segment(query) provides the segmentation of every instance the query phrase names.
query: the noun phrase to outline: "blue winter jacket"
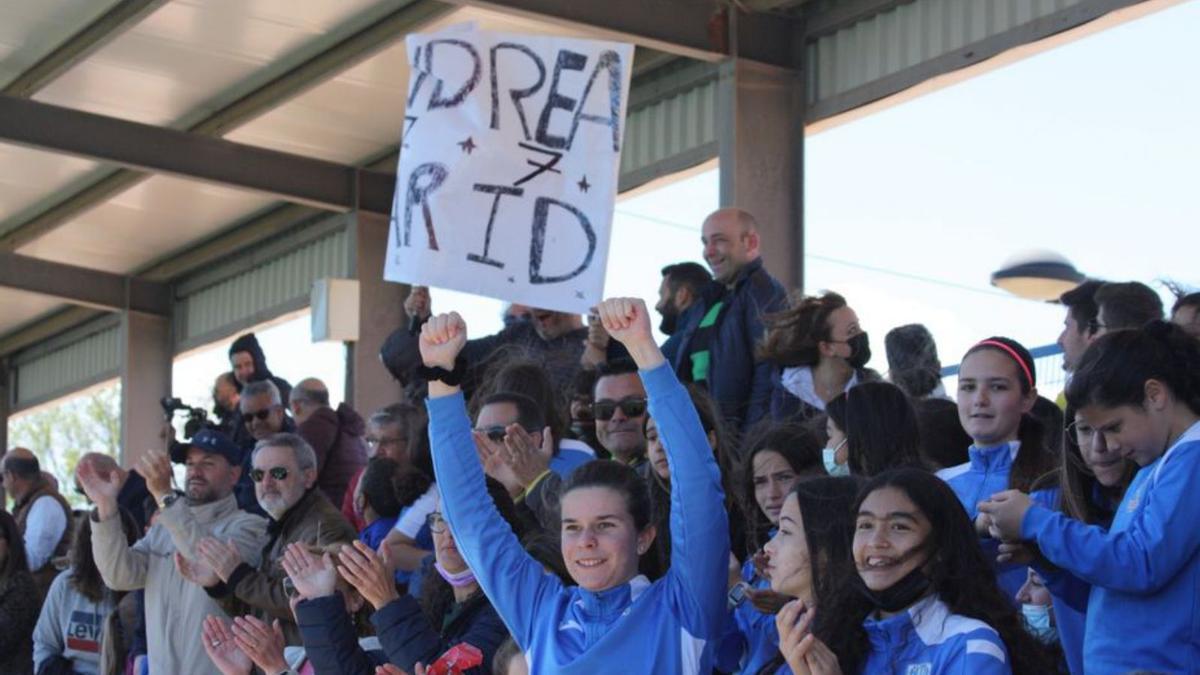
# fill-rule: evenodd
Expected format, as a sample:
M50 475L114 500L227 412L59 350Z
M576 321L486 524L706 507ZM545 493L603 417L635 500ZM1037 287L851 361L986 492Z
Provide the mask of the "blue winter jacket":
M1019 441L986 448L982 448L972 445L968 451L970 462L938 471L937 476L945 480L958 497L973 523L978 514L978 503L987 500L991 495L1008 489L1010 470L1019 449ZM1028 565L996 564L999 542L990 538L982 538L980 542L985 555L995 568L1000 589L1014 604L1016 595L1027 578ZM1035 502L1050 507L1058 503L1059 488L1034 491L1031 497Z
M718 648L716 666L720 671L754 675L779 653L779 639L774 615L761 612L748 599L729 612L725 634ZM756 590L770 589L770 580L759 577L753 563L753 559L749 557L742 567L741 578Z
M935 596L930 596L897 615L881 620L869 618L863 623L871 646L861 674L939 675L1010 675L1012 671L1006 647L995 630L982 621L950 613L949 608ZM792 671L785 665L777 673L791 675Z
M724 416L734 428L745 431L768 413L772 388L772 367L770 363L756 360L753 353L764 332L763 315L786 308L786 292L783 286L766 271L760 258L745 265L734 281L733 289L724 295L724 305L709 346L711 361L707 386ZM706 298L689 306L680 317L678 330L662 347L675 372L690 378L688 367L692 340L704 316L712 305L711 295L719 295L720 287L713 283L717 293L706 293Z
M663 674L710 673L712 666L712 651L724 625L729 545L728 526L718 468L688 393L666 365L641 373L649 398L651 415L657 420L670 463L674 488L671 495L672 558L669 573L653 583L640 576L622 585L599 593L565 585L526 553L490 500L478 498L484 493L484 475L477 458L462 395L428 399L430 437L443 510L460 551L529 662L531 674L588 674L611 671L616 663L622 672Z
M1040 505L1029 508L1022 522L1022 538L1036 541L1044 557L1092 585L1088 603L1083 658L1089 675L1140 670L1171 673L1196 672L1200 667L1200 526L1200 490L1196 489L1196 476L1200 475L1200 422L1187 431L1160 458L1138 471L1123 499L1109 529L1083 523Z

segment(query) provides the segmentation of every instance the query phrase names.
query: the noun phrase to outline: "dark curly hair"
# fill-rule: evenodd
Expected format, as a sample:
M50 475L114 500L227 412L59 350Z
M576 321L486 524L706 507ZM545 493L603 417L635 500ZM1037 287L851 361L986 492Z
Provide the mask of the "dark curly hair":
M826 475L821 453L821 442L804 426L793 423L765 424L754 427L744 446L744 458L739 471L738 492L743 511L747 516L747 548L751 551L758 551L768 540L772 525L760 507L755 496L753 463L756 456L765 451L775 452L782 456L797 477L813 477Z
M854 503L852 513L857 513L869 495L886 487L902 491L931 524L930 536L924 545L929 556L924 568L930 580L933 593L955 614L979 620L996 630L1007 649L1013 673L1036 675L1057 672L1057 665L1051 651L1025 630L1020 614L998 587L994 571L980 547L974 527L956 495L944 481L925 471L913 468L899 468L879 474L864 485ZM825 611L817 611L813 632L837 655L842 672L860 672L871 647L862 623L876 609L860 591L857 570L851 556L827 597L817 599L817 605Z

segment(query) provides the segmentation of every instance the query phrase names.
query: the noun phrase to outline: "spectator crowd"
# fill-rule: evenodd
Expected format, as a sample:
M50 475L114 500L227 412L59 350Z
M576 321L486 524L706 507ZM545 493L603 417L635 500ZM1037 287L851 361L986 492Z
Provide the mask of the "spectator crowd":
M1200 474L1200 293L1181 293L1167 313L1157 292L1138 282L1085 281L1060 297L1066 391L1056 401L1039 396L1037 364L1027 347L1006 336L983 336L961 356L955 391L946 391L934 335L919 322L892 329L883 339L887 373L872 371L867 323L841 294L791 295L764 267L759 227L747 211L722 208L702 223L703 260L666 266L656 300L607 298L588 317L511 304L500 333L480 337L422 287L412 288L403 307L409 318L381 348L381 362L403 387L404 398L376 411L332 404L326 384L312 377L292 384L273 374L254 334L241 335L229 348L229 371L215 376L210 424L123 467L107 454L87 453L74 468L74 486L89 508L76 513L28 448L8 448L0 464L12 511L0 510L0 674L153 675L539 673L906 673L1200 673L1200 492L1190 482Z

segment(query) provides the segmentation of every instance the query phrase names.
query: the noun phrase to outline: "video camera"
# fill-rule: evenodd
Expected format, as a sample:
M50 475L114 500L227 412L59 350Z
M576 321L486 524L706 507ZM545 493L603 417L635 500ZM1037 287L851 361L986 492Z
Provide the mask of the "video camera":
M176 412L182 411L187 413L188 418L184 426L184 438L190 438L203 428L216 428L209 420L207 412L202 408L186 406L178 397L165 396L161 399L160 403L168 423L172 422Z

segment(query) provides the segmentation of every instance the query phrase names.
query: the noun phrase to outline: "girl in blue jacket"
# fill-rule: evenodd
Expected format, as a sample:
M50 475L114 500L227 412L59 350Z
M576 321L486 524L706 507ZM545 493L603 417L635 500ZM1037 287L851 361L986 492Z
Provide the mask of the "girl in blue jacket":
M987 558L995 564L999 542L988 537L986 523L978 518L977 504L994 493L1006 489L1017 489L1029 494L1037 478L1056 471L1056 457L1045 447L1043 426L1030 414L1037 399L1036 374L1033 357L1019 342L1003 337L992 337L978 343L966 352L960 366L957 394L960 423L974 441L969 450L969 463L941 470L936 474L949 484L972 520L976 521ZM1005 563L996 565L997 580L1006 597L1013 599L1027 578L1027 565ZM1034 491L1035 499L1052 505L1057 497L1057 490Z
M919 469L901 468L879 474L860 491L853 510L855 521L852 549L853 570L838 581L829 599L817 597L817 607L808 609L800 600L788 604L777 617L781 652L787 662L782 673L896 673L1000 675L1011 673L1052 673L1056 669L1045 648L1023 629L1016 609L1000 591L971 524L953 492L935 476Z
M729 620L717 654L717 668L725 672L756 673L778 653L778 636L774 623L775 613L790 597L771 589L771 581L763 574L767 560L762 546L775 537L784 505L798 481L825 475L819 442L811 432L796 424L763 425L746 443L747 449L739 475L739 486L744 511L751 516L748 525L748 545L753 552L742 565L739 583L742 588L731 591Z
M1067 388L1067 399L1085 426L1079 431L1081 444L1117 451L1141 467L1123 496L1108 530L1031 503L1030 498L1013 490L996 495L981 507L1002 537L1034 541L1046 559L1090 584L1082 660L1089 674L1123 673L1131 671L1194 672L1200 663L1200 624L1196 608L1200 589L1200 494L1194 479L1200 472L1200 344L1176 326L1158 320L1141 329L1114 332L1101 337L1087 349Z
M613 299L601 303L597 310L608 334L624 344L639 367L648 395L651 411L667 449L672 480L671 502L672 560L666 576L652 583L637 574L638 559L655 537L645 482L632 468L612 461L594 461L575 470L561 488L562 553L576 586L566 586L527 555L491 503L478 497L484 482L461 392L455 385L455 361L466 340L466 325L456 313L434 317L421 329L420 350L430 380L430 434L443 511L464 558L527 658L531 673L598 673L614 669L637 673L708 673L712 667L712 645L723 629L729 556L728 526L718 469L691 401L653 341L647 309L639 299Z

